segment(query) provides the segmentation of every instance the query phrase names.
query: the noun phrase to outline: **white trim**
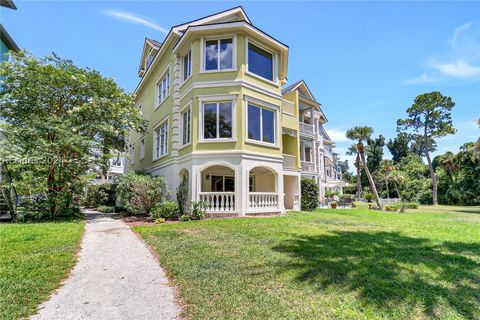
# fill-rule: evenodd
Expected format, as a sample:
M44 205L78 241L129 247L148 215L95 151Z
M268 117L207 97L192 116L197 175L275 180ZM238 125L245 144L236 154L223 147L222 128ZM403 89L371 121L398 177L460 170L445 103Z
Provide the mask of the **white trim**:
M242 80L222 80L220 81L203 81L192 83L184 92L180 97L180 101L187 96L192 90L202 88L221 87L236 86L240 86L252 90L257 91L273 98L282 99L282 95L278 92L273 91L262 87L257 84L248 81Z
M155 100L155 104L154 111L158 109L167 99L170 95L171 87L170 81L171 83L170 70L170 62L161 74L157 79L155 83L155 96L156 94ZM167 93L162 101L159 101L159 83L161 83L167 75L168 73L168 89Z
M226 34L226 35L207 37L206 38L202 37L201 40L200 68L199 73L207 73L230 72L234 72L238 70L237 65L237 38L236 34ZM204 49L206 41L212 41L216 40L218 44L218 54L217 69L205 70L205 51ZM227 69L220 69L220 40L231 39L233 47L232 52L232 67Z
M211 23L214 21L218 21L222 19L225 20L225 18L239 14L242 16L241 18L249 23L250 23L250 21L245 13L241 7L238 7L219 13L207 16L207 17L202 18L180 25L176 26L173 30L174 32L178 32L183 29L193 26L198 25L209 23Z
M253 77L273 85L279 86L278 71L278 54L274 51L255 41L246 36L245 39L245 57L246 61L245 66L245 74ZM272 55L272 80L268 79L256 74L249 70L249 60L248 56L249 46L250 43L255 46L263 50Z
M279 142L281 134L279 131L280 126L280 115L279 117L281 107L258 99L250 96L244 95L245 125L244 132L245 130L245 142L273 148L280 148ZM275 121L274 128L274 143L270 143L259 140L252 139L248 138L248 105L251 104L261 109L266 109L274 112L274 117ZM260 133L263 137L262 127L263 125L260 119ZM260 111L260 117L262 117L262 113Z
M236 142L236 105L237 95L208 95L196 97L198 98L199 114L199 122L198 127L199 129L197 143L207 143L230 142ZM217 118L218 114L219 102L231 102L232 106L232 138L218 138L219 134L219 127L217 124L217 138L213 139L208 139L204 138L204 103L217 103Z
M165 157L169 154L169 150L170 136L169 132L170 128L169 123L169 115L165 117L154 126L153 131L153 144L152 161L155 161ZM165 153L161 154L157 157L156 156L156 147L157 133L156 135L157 128L161 128L165 123L167 127L166 129L167 135ZM161 153L161 142L162 144L161 140L159 145L160 151Z

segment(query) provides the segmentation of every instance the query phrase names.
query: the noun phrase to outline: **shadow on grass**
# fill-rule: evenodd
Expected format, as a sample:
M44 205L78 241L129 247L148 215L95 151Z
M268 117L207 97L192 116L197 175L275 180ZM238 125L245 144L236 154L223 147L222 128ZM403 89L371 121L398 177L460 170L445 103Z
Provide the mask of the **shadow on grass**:
M446 242L441 245L433 245L428 239L407 237L398 233L384 232L345 232L337 231L329 235L313 236L302 236L289 240L273 249L292 256L296 262L278 266L280 272L299 271L296 281L308 283L319 291L333 286L345 291L355 291L362 302L380 309L388 313L398 306L406 307L410 310L421 305L425 314L432 317L439 317L438 311L440 306L452 308L467 319L478 319L480 315L480 252L480 245L457 242Z

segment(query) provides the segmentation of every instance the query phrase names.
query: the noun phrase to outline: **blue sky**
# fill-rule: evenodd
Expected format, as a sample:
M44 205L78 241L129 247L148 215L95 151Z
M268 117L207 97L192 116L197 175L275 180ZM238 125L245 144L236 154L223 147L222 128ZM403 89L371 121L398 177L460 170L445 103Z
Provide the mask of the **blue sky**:
M54 2L34 1L16 1L18 11L1 8L0 19L20 47L25 48L37 55L46 55L53 51L79 65L94 68L113 78L128 91L133 91L138 81L137 70L144 37L150 37L162 41L171 26L235 6L242 5L255 25L290 46L288 79L290 83L304 78L329 119L326 128L337 143L337 152L343 155L350 142L345 139L344 132L355 125L368 125L374 127L375 135L382 134L388 138L395 136L397 119L406 115L405 111L417 94L437 90L452 97L456 103L453 113L454 126L458 129L457 135L440 139L438 152L456 151L459 146L480 136L480 131L475 122L480 116L480 3L476 2L275 2L188 2L124 1L118 2L96 1L61 1Z

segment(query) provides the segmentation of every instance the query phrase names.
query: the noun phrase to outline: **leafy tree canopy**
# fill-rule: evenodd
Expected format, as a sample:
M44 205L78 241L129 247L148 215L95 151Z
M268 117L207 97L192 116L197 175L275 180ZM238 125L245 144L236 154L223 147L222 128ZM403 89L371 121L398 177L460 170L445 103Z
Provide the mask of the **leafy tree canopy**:
M52 216L70 212L73 195L79 190L79 182L89 169L106 161L106 155L113 151L123 152L125 145L124 138L130 130L141 131L145 130L145 124L141 117L139 110L135 108L132 95L126 93L110 78L103 77L98 71L75 66L72 61L62 59L55 54L44 58L39 58L27 53L13 55L11 61L2 64L0 74L3 78L3 89L0 93L1 110L0 115L7 122L4 126L6 137L2 142L0 152L2 157L13 157L22 161L36 159L35 164L29 166L28 170L34 170L35 176L41 178L37 182L47 195L46 207ZM22 165L16 165L18 171L26 168Z

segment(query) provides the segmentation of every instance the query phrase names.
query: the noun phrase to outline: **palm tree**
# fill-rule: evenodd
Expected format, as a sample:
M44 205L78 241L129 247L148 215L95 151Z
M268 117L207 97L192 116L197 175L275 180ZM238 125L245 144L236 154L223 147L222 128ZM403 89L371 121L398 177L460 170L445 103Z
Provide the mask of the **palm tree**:
M355 144L352 144L347 151L346 154L352 156L352 155L356 155L355 165L356 169L357 177L357 198L360 198L361 196L362 191L361 176L360 157Z
M357 141L356 146L357 151L360 156L361 162L362 160L364 170L369 182L372 191L375 197L376 202L379 209L383 211L383 205L378 194L375 184L366 163L364 151L364 146L363 142L369 139L373 132L373 128L366 126L356 126L346 132L346 137L352 140Z
M399 185L402 184L405 179L401 171L395 170L393 171L391 171L389 175L389 178L393 183L398 198L401 199L401 195L399 191Z

